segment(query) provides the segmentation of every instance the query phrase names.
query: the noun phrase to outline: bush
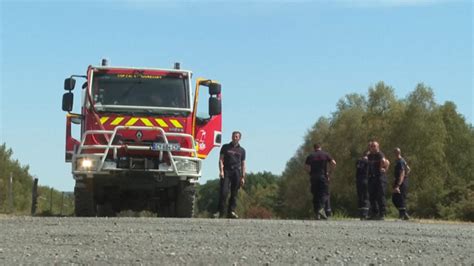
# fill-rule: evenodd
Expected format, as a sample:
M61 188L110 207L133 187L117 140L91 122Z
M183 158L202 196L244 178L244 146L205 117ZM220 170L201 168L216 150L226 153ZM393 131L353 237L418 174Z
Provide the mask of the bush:
M269 219L273 218L273 215L271 211L263 207L259 206L253 206L248 209L245 216L246 218L257 219Z

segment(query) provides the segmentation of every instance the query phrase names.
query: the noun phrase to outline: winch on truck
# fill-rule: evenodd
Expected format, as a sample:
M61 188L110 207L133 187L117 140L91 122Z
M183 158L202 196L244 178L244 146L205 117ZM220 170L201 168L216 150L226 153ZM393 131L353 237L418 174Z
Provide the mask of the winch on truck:
M72 163L72 174L75 181L75 216L113 216L123 210L141 211L146 210L165 217L192 217L194 212L195 184L201 175L202 161L213 148L221 145L222 118L221 113L221 85L213 80L198 78L194 90L191 85L192 71L180 70L180 65L176 62L173 69L138 68L130 67L110 67L104 59L101 66L89 66L86 75L73 75L65 80L62 110L69 112L66 116L66 147L65 160ZM72 113L74 96L75 78L87 79L82 88L80 113ZM204 117L198 116L199 90L204 87L208 88L208 113ZM80 124L80 139L73 138L72 124Z

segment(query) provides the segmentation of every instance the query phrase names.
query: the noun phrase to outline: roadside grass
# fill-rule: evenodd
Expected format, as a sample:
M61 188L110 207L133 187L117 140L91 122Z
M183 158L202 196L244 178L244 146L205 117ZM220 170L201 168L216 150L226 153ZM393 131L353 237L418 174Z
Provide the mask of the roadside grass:
M424 224L474 224L474 222L457 220L449 220L431 219L417 218L413 218L408 222L414 222Z
M158 216L154 213L149 211L138 211L140 212L129 210L125 210L118 213L117 212L117 217L156 217Z
M450 220L430 219L424 218L412 217L407 221L401 220L397 217L393 216L387 216L384 221L389 221L393 222L395 221L412 223L427 224L474 224L474 222L465 221L457 220ZM330 218L331 220L338 221L352 221L359 220L359 218L357 217L352 217L344 215L338 214L336 214Z

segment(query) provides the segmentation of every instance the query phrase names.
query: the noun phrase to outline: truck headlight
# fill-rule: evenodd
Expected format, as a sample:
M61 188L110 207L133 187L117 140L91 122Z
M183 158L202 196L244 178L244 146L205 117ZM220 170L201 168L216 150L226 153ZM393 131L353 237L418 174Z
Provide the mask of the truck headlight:
M81 162L81 167L84 168L91 168L92 166L92 160L88 159L89 158L84 158Z
M96 170L99 160L96 158L82 157L84 158L78 158L76 161L76 170L79 171L91 171Z
M175 161L177 169L180 172L187 172L198 173L199 171L199 162L194 160L183 159L181 160L177 160Z

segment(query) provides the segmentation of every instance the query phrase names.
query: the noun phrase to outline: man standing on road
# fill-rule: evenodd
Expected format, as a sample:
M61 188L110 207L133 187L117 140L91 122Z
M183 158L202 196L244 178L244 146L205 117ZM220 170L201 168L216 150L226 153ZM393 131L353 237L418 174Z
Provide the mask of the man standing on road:
M245 173L246 169L245 162L246 154L245 149L240 146L239 142L241 138L241 133L235 130L232 134L232 142L223 145L220 151L219 166L220 185L219 202L218 210L220 218L224 218L225 204L228 195L229 187L231 192L228 204L227 213L227 218L238 218L238 216L235 212L238 189L245 184Z
M385 173L389 166L389 162L379 148L379 143L373 140L369 145L370 151L368 155L368 181L369 195L371 214L371 219L384 220L386 212L386 205L385 194L387 182L387 178Z
M368 183L368 158L367 156L368 152L365 152L361 158L357 160L356 167L356 184L358 200L358 204L360 219L364 220L368 219L369 204Z
M399 211L399 218L403 220L409 220L409 216L406 211L406 201L408 185L408 176L410 169L403 157L402 159L400 148L395 148L394 153L396 157L394 172L394 183L393 188L392 201Z
M323 219L327 219L324 209L329 196L329 178L330 174L328 170L327 164L330 163L332 168L336 166L336 162L329 153L323 151L320 144L313 144L314 151L307 156L305 163L305 169L310 175L311 191L313 195L313 205L317 220Z

